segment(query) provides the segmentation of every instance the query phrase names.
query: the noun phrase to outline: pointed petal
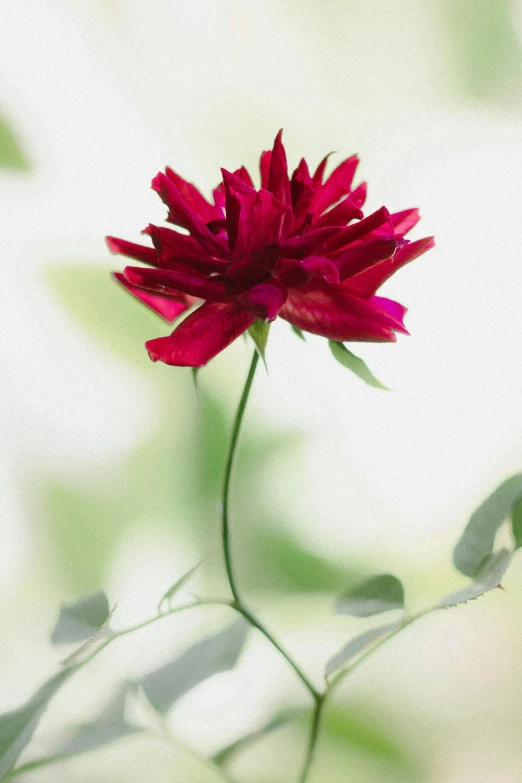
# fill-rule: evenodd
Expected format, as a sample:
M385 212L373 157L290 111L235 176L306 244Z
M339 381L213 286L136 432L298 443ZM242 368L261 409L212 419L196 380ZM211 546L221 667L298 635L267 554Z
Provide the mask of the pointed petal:
M386 207L381 207L369 216L350 226L344 229L339 230L327 242L327 247L329 254L341 249L356 241L360 240L365 236L375 230L384 226L389 226L389 235L393 236L393 227L390 221L390 214Z
M198 367L204 365L232 342L252 325L256 319L251 313L240 309L233 303L207 302L186 318L174 331L170 336L154 339L147 342L146 347L152 361L161 361L169 365Z
M239 179L252 188L254 188L254 184L250 175L247 169L243 166L234 172L234 175Z
M435 242L433 237L427 237L416 241L412 241L398 250L392 259L384 261L343 282L343 288L352 293L365 299L371 297L385 281L404 265L414 260L433 247Z
M167 176L176 186L182 198L191 211L197 215L204 223L208 222L218 217L215 207L209 203L195 186L191 183L185 180L168 166L165 171Z
M208 251L221 256L226 252L222 242L217 239L198 216L187 206L174 182L161 171L152 181L152 187L160 196L169 209L168 221L187 229L192 236Z
M317 252L323 249L327 242L338 235L339 230L334 227L323 227L325 228L314 229L299 236L284 240L278 243L279 255L291 258L302 258L312 253Z
M352 201L357 207L362 208L366 200L367 192L367 186L366 182L361 182L350 194Z
M239 305L257 318L270 321L274 320L287 299L287 289L274 279L257 285L237 297L236 300Z
M341 286L329 286L310 288L310 285L302 289L293 289L289 291L287 300L280 312L280 316L299 328L337 341L365 341L369 342L396 341L395 332L399 328L397 320L379 307L374 307L370 303L344 292Z
M274 144L270 160L270 165L268 181L268 189L275 197L279 201L284 204L291 204L288 170L285 150L282 141L282 129L277 134Z
M180 263L203 273L220 272L227 268L227 262L223 259L212 258L193 237L182 234L174 230L150 224L143 232L150 236L157 251L158 265L163 268L176 268Z
M158 257L155 249L110 236L106 236L106 243L111 253L116 254L121 254L153 266L158 266Z
M329 157L334 153L332 152L326 155L321 161L313 175L312 182L314 189L322 186L324 174Z
M344 280L355 275L376 264L392 257L397 250L398 242L393 239L382 239L363 242L333 255L331 257L336 264L339 270L340 280Z
M174 321L177 316L186 309L189 305L185 295L180 293L176 293L171 296L162 296L132 285L127 281L121 273L113 273L113 277L131 294L144 304L153 310L168 322Z
M359 162L359 158L355 155L342 162L332 173L323 185L317 189L312 200L311 209L318 215L345 195L350 193L351 186L355 172Z
M268 189L269 176L270 168L270 164L272 152L269 150L267 151L263 151L260 158L260 165L261 187L264 189Z
M301 261L301 267L311 274L312 276L324 279L327 283L336 284L340 282L339 270L336 264L330 259L320 256L309 256Z
M396 321L397 325L396 330L405 334L409 334L404 325L403 319L408 309L403 305L393 300L383 297L373 296L369 301L371 305L384 311L392 318Z
M300 226L309 211L310 205L314 191L306 160L303 158L293 173L290 184L291 200L294 216L294 227Z
M215 301L226 301L228 297L224 283L214 278L206 278L198 275L172 270L156 269L152 270L141 267L126 267L123 273L126 281L132 285L154 292L167 295L175 295L179 292L202 299L207 299Z
M342 202L338 204L318 218L313 220L313 224L314 228L318 228L328 226L344 226L352 220L356 219L360 220L364 217L363 213L359 207L355 205L350 196L347 196Z
M402 236L406 234L419 222L420 218L419 209L414 208L395 213L391 215L391 220L397 235Z

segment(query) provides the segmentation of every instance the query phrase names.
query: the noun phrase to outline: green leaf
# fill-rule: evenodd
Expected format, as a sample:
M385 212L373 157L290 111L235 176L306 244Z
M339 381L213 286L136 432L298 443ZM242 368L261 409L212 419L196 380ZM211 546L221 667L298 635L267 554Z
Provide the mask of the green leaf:
M71 667L61 671L45 683L25 705L17 710L0 715L0 781L4 780L15 763L19 756L31 739L40 719L45 711L49 702L61 686L73 672L75 668Z
M298 337L304 341L306 341L306 337L301 329L292 324L291 323L291 327L294 332Z
M138 683L155 709L162 713L166 713L178 699L197 685L215 674L232 669L236 664L246 639L249 627L247 622L242 618L221 632L196 644L172 662L146 675Z
M215 754L212 759L217 765L225 765L235 753L245 748L286 724L292 721L297 720L303 716L308 714L308 710L298 709L293 710L289 709L280 712L259 729L250 733L228 745Z
M349 369L370 386L384 390L389 390L388 387L384 386L373 374L362 359L358 357L348 350L342 342L329 340L329 344L332 354L340 364Z
M456 567L464 575L475 578L484 564L492 553L497 531L509 515L514 503L522 494L522 473L513 476L501 484L473 513L461 537L454 550L453 560Z
M339 597L336 604L336 614L347 614L362 617L366 617L392 610L404 608L404 589L400 580L391 574L384 574L372 578L353 588L348 592Z
M515 542L515 550L522 546L522 497L518 497L515 501L512 508L512 529Z
M437 603L437 607L442 608L448 608L478 598L487 592L499 587L501 580L511 561L512 554L506 549L503 549L498 552L491 555L481 569L475 581L470 585L443 598Z
M109 603L107 597L103 591L99 591L74 603L62 605L57 623L51 635L52 644L59 644L83 641L98 633L108 620L110 615Z
M348 664L360 653L375 641L398 629L402 623L396 621L395 623L384 625L367 631L356 637L346 644L340 651L330 658L326 665L325 672L325 676L328 677L335 671Z
M29 162L21 148L13 131L3 118L0 115L0 167L5 168L22 171L29 171L31 167Z
M330 704L324 715L321 734L326 743L329 739L336 741L343 750L363 755L369 760L385 765L387 780L415 781L417 783L424 779L424 775L417 762L396 740L393 731L387 731L380 723L383 717L353 704L347 707ZM374 779L365 777L365 780Z
M192 576L199 567L200 564L198 564L193 567L176 581L166 592L161 599L158 605L158 612L161 613L163 604L168 603L170 607L170 601L174 596Z
M266 366L265 352L270 328L270 322L265 322L261 319L257 319L248 331L256 346L258 352Z

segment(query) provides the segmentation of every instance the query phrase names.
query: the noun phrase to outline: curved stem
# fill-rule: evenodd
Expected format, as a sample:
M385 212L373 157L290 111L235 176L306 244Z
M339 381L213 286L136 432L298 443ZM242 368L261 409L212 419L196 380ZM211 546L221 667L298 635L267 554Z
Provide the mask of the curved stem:
M229 504L230 486L242 422L259 359L259 354L255 349L234 421L228 454L225 469L222 498L222 540L226 571L231 591L234 598L233 607L244 616L251 625L259 630L274 647L286 660L303 683L316 703L321 699L321 695L299 666L245 604L241 596L235 580L232 562L230 539Z
M324 692L316 701L315 709L312 718L312 724L305 762L300 779L300 783L307 783L312 766L318 737L322 712L325 703L327 692Z
M225 563L228 580L232 594L236 603L241 603L233 572L230 542L229 513L229 498L231 481L241 426L260 355L255 349L234 421L225 469L222 496L222 540Z

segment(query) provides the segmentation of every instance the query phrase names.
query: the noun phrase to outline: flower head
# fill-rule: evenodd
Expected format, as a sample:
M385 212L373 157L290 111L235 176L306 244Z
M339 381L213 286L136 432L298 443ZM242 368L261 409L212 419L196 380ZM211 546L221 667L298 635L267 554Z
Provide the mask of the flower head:
M213 204L169 167L153 179L152 186L168 208L167 221L185 231L150 224L143 232L149 236L153 246L145 246L108 236L109 249L141 262L148 266L128 266L114 277L132 294L170 323L189 307L199 305L167 336L150 340L145 344L152 360L174 365L201 367L260 319L270 322L279 316L298 328L336 341L396 341L396 332L407 333L402 320L406 309L395 301L375 295L377 290L395 271L433 246L432 237L411 242L403 238L420 219L417 208L391 214L384 206L365 217L362 210L366 195L366 183L351 187L359 160L356 155L347 159L325 178L327 155L311 175L304 157L290 178L280 131L271 150L262 153L260 163L261 187L257 190L244 166L233 173L222 169L222 181L213 192Z

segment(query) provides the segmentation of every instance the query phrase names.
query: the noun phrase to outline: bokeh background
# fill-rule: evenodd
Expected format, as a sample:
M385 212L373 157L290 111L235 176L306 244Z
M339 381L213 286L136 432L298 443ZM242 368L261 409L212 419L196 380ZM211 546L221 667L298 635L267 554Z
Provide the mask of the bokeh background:
M103 587L116 605L116 627L151 616L163 591L195 562L203 562L185 594L224 593L216 507L230 422L249 360L250 347L239 341L202 371L197 395L189 371L150 364L142 342L166 332L164 324L117 289L108 276L116 264L102 243L105 233L136 240L145 224L163 219L163 207L147 185L166 162L209 193L222 166L252 168L282 126L291 165L304 154L312 165L331 149L361 155L360 177L369 180L369 207L421 207L424 218L414 236L436 234L438 247L388 282L385 293L407 304L410 336L393 345L356 347L391 393L371 389L334 362L324 340L299 341L284 321L273 325L268 351L269 374L259 372L248 413L233 499L234 543L240 584L251 603L319 683L324 660L367 622L333 615L334 595L362 576L389 570L404 579L410 606L419 608L463 583L451 564L451 551L471 511L501 480L522 467L521 358L522 3L518 0L322 0L192 0L32 0L6 1L0 11L0 251L3 268L0 493L0 609L1 711L17 707L56 668L61 654L48 642L59 604ZM522 577L516 561L499 590L474 603L420 620L366 663L339 690L327 716L312 780L358 783L518 783L522 777ZM191 750L207 756L269 719L281 706L306 707L308 697L293 674L262 639L252 636L235 670L212 678L182 698L167 716L172 742L141 733L22 777L23 783L220 781L223 772L192 757ZM118 642L62 690L48 712L23 760L49 752L67 726L97 715L121 683L163 663L228 620L226 612L199 610ZM307 724L298 721L284 726L231 760L229 773L245 783L292 783L301 763Z

